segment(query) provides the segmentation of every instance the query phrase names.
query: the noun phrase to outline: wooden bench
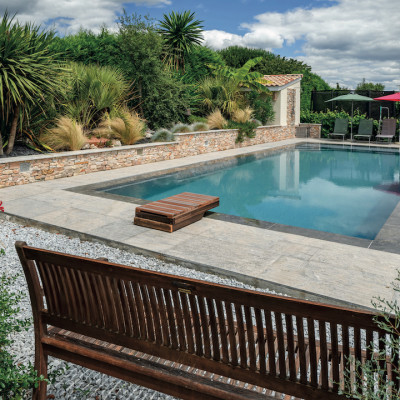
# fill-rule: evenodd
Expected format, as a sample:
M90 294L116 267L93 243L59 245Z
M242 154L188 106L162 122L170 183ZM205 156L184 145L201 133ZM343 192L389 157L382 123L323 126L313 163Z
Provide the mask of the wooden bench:
M134 219L134 224L163 231L172 232L199 220L203 217L205 212L219 205L219 198L213 196L184 192L170 197L143 205L136 208L136 215Z
M164 274L116 264L29 247L24 242L16 242L16 248L25 273L31 299L35 331L35 366L40 374L47 375L47 359L49 355L131 382L184 399L224 399L228 400L275 399L345 399L338 392L340 388L348 387L354 379L359 379L353 367L351 377L347 378L343 371L349 355L362 362L373 355L364 345L383 337L384 333L375 324L371 313L283 297ZM46 383L42 383L34 391L33 398L43 400L46 396ZM387 365L387 378L396 380L389 361Z

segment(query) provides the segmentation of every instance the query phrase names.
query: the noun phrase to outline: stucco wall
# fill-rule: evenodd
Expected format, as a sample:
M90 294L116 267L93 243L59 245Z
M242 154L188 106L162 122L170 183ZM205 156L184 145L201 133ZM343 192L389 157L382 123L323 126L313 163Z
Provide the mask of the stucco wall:
M236 143L237 130L225 130L176 134L176 142L164 143L157 143L92 150L86 150L42 155L31 157L24 157L0 159L0 188L5 187L84 174L95 172L172 159L219 151L294 138L295 134L294 124L287 126L274 126L260 127L256 129L256 136L252 138L247 138L241 143Z

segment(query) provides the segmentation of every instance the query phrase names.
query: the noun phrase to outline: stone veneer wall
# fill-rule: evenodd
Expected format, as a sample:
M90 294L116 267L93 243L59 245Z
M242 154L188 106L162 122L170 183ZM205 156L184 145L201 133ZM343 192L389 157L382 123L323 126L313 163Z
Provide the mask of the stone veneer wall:
M46 180L50 180L95 172L132 166L142 164L185 157L206 153L219 151L294 138L295 134L295 126L291 123L286 126L268 126L256 128L256 136L252 138L247 138L241 143L236 143L237 130L223 130L175 134L176 141L169 143L156 143L101 149L59 153L55 153L37 156L0 159L0 188Z

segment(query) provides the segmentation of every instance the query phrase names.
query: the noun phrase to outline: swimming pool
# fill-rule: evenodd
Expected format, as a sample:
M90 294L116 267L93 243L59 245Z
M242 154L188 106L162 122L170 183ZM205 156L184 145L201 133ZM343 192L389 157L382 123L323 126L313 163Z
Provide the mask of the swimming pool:
M230 160L199 167L194 166L179 172L144 180L132 182L103 190L110 193L153 201L185 191L220 196L220 206L212 211L236 216L373 240L400 200L400 176L399 153L397 149L371 147L332 145L301 144L271 152L241 156Z

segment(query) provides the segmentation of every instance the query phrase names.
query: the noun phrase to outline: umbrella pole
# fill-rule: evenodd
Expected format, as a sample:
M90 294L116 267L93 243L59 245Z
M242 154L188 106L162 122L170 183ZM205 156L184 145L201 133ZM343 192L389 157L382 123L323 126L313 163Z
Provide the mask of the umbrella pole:
M351 122L351 142L353 139L353 106L354 104L352 100L352 107Z

